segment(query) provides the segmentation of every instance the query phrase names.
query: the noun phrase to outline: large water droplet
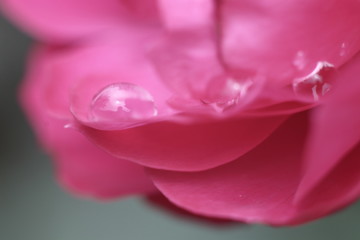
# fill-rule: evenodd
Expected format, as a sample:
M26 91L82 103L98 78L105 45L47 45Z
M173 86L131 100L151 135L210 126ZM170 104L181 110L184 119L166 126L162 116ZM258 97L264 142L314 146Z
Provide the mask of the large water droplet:
M299 98L306 101L317 101L327 93L331 89L330 76L334 71L334 66L330 63L324 61L318 62L314 70L308 75L304 77L295 79L293 83L293 87L294 91Z
M209 100L202 99L204 103L209 105L210 106L217 112L223 112L237 105L240 99L244 97L245 97L249 88L253 83L253 81L248 79L241 81L237 79L230 77L226 77L224 83L222 87L217 89L213 89L213 91L217 91L218 93L216 98Z
M119 124L126 122L131 122L139 120L145 120L157 115L157 110L152 96L146 89L134 84L121 82L123 83L116 83L109 85L101 90L99 93L94 96L90 106L90 118L92 121L99 122Z

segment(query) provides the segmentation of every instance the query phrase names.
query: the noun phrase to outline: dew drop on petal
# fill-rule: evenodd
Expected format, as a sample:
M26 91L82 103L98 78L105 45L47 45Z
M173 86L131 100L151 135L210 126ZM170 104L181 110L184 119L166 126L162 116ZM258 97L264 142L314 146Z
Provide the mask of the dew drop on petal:
M306 61L305 54L303 51L298 51L296 54L296 55L293 61L293 65L299 70L303 70L304 69L306 65Z
M329 92L331 88L331 84L329 81L329 77L334 71L334 66L330 63L323 61L322 62L318 62L314 70L308 75L304 77L295 79L293 82L293 89L296 95L302 100L313 102L319 101L325 94Z
M64 127L66 129L76 128L74 127L76 126L72 123L67 123L69 124L65 124Z
M339 55L342 57L346 55L347 51L347 44L344 42L341 44L340 51Z
M220 93L217 99L213 99L212 101L207 101L203 100L203 102L207 104L213 108L216 112L223 112L237 105L241 99L245 97L249 88L253 83L253 81L248 79L244 80L245 81L240 81L231 77L227 77L224 86L220 89L216 90Z
M130 83L123 82L119 83L115 83L107 86L94 96L90 106L90 120L97 122L108 122L117 123L130 122L140 120L145 120L157 115L157 110L152 95L145 89L137 85Z

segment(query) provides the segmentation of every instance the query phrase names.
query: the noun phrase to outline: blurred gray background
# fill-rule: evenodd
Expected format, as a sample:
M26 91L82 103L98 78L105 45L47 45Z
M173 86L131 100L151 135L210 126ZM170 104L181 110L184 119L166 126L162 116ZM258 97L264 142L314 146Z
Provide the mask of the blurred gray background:
M17 104L16 95L17 86L23 74L24 60L31 41L7 22L0 15L0 168L0 240L140 240L161 240L165 239L178 240L188 239L201 240L229 239L246 240L301 240L305 239L312 240L360 240L360 203L327 218L301 226L288 228L274 228L260 225L250 226L233 225L218 227L197 222L175 216L151 207L139 198L129 198L125 200L109 203L97 203L75 198L62 190L57 184L53 176L53 171L50 160L37 146L36 141L26 121Z

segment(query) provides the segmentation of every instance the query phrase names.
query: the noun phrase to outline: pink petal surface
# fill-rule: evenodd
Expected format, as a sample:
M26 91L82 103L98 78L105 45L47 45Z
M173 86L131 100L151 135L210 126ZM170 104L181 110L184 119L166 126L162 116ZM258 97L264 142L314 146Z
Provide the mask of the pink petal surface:
M183 98L188 98L200 101L208 91L209 84L217 78L221 78L224 74L224 70L218 61L214 41L214 37L205 31L190 31L185 33L181 32L174 32L166 36L163 36L162 40L150 51L149 56L153 63L155 68L164 84L168 86L173 92Z
M262 91L258 96L264 105L254 106L260 109L266 108L267 114L284 114L308 109L316 102L324 89L320 90L320 86L313 92L313 84L304 84L303 89L298 92L294 88L293 83L297 80L305 78L326 67L317 68L322 65L332 69L340 66L350 59L360 48L360 32L351 24L360 20L359 14L360 6L356 0L350 0L345 3L338 0L326 1L312 1L283 3L279 1L236 1L230 0L220 1L216 3L199 1L160 1L159 7L167 34L164 41L155 48L151 55L152 59L161 79L176 93L182 98L190 98L210 104L231 101L233 95L239 93L229 92L225 87L231 78L239 85L249 82L253 85L249 89L262 85ZM296 110L278 108L282 103L295 101L304 102L303 106L298 106ZM187 18L187 8L196 11L200 8L205 9L199 14L195 14L196 17ZM259 83L259 79L265 79L265 84ZM242 97L238 102L243 105ZM272 105L276 108L271 111Z
M157 2L159 0L145 0L147 1L141 0L120 0L117 2L120 2L128 12L131 17L132 20L145 22L143 23L146 25L157 24L160 22L160 18L159 9Z
M142 47L137 47L139 42L150 35L143 32L136 36L137 30L132 30L136 32L128 37L119 38L119 34L115 33L105 35L79 47L69 47L49 49L44 64L43 72L44 76L43 82L37 87L43 87L44 99L43 104L52 116L65 119L71 118L69 107L78 121L88 126L103 129L100 124L95 125L88 117L90 104L95 95L106 86L115 82L127 82L142 86L153 96L160 115L168 116L170 120L177 119L172 110L167 107L167 99L171 98L170 92L158 79L142 54ZM144 165L159 168L185 170L189 171L210 168L230 161L245 153L265 139L285 119L284 115L266 118L256 118L233 119L217 122L204 117L205 124L186 125L168 122L159 117L153 119L154 123L135 128L122 131L105 131L97 130L83 126L83 133L97 144L116 157L128 159ZM123 49L124 45L131 46ZM168 156L172 156L170 161Z
M146 44L142 44L143 47L139 47L140 44L150 38L154 35L153 29L149 29L142 31L135 27L125 26L122 30L104 34L99 37L95 37L79 46L49 48L44 70L46 80L43 85L46 96L45 103L53 115L60 117L68 117L70 114L70 108L78 120L88 125L92 121L88 119L89 109L92 100L101 89L111 84L118 83L130 83L138 85L147 90L153 97L160 114L167 114L169 110L166 105L166 100L171 97L171 92L159 81L151 65L146 59L144 55Z
M295 1L267 0L257 1L247 0L243 1L231 0L225 0L221 2L222 36L222 49L225 62L232 68L256 69L274 81L290 80L294 77L304 76L312 71L319 61L327 61L338 67L351 58L360 48L360 32L353 24L360 22L360 3L356 0L315 0Z
M202 0L174 0L170 1L164 0L158 0L159 7L162 17L164 24L168 29L175 30L179 30L201 28L210 24L214 22L214 11L215 7L214 1Z
M57 134L63 134L65 141L56 146L56 150L53 153L55 157L58 176L61 183L66 187L76 194L84 196L95 197L99 199L110 199L128 195L141 194L147 194L156 192L155 188L144 171L143 167L128 161L113 157L104 151L96 147L77 131L72 129L68 129L62 130L60 125Z
M82 195L95 196L99 198L104 198L117 197L132 194L153 192L155 190L150 180L144 172L143 167L124 160L115 158L93 145L83 136L77 131L71 128L67 129L63 127L72 121L70 114L68 118L59 118L49 113L46 103L46 96L43 91L44 84L47 80L46 73L47 60L52 53L45 48L38 48L32 54L26 81L24 83L21 89L21 101L38 135L40 141L55 159L58 173L61 183L71 190Z
M235 115L254 100L263 88L265 78L261 76L257 76L255 71L247 71L243 69L235 71L229 71L223 66L221 55L219 52L216 33L216 24L213 19L209 19L203 24L173 27L165 30L165 34L161 35L158 42L150 49L148 56L152 63L160 79L164 85L171 89L174 94L173 98L168 102L172 107L180 111L191 112L202 112L216 117L225 118L231 115Z
M172 170L191 171L202 170L214 167L231 161L255 147L273 132L286 118L286 116L277 116L274 117L231 119L220 121L209 121L201 123L187 124L182 124L166 121L149 124L134 128L121 130L107 131L100 130L84 126L80 126L83 134L92 140L96 144L117 157L127 159L145 166L156 168Z
M360 142L360 110L358 104L360 101L360 83L358 77L360 73L360 56L359 54L338 71L332 93L314 113L312 117L312 127L307 144L306 161L303 168L305 176L298 190L297 200L301 201L321 180L327 176L329 172L343 161L343 157L355 146Z
M358 143L351 151L343 157L341 161L337 163L336 167L327 172L326 176L321 175L321 180L317 181L315 185L310 186L313 187L304 194L301 187L298 189L293 202L300 209L309 209L310 214L314 216L320 216L328 214L330 210L337 210L359 199L360 193L360 174L359 176L360 163L359 159L360 155L360 144Z
M335 173L336 178L329 177L328 182L319 186L317 194L308 199L307 205L301 206L294 205L293 200L298 185L301 180L302 151L306 138L308 127L307 114L298 114L291 118L270 137L255 149L231 163L206 171L191 173L186 173L149 169L149 173L158 189L173 203L190 211L190 212L213 217L228 218L239 221L267 223L277 225L289 225L302 223L322 216L347 204L359 195L359 187L352 188L358 184L359 177L356 170L351 170L351 178L340 181L337 188L332 188L330 184L337 180L346 169L360 165L354 159L350 160L339 173ZM337 194L340 187L351 191L351 197Z
M157 191L141 166L147 166L157 187L175 204L197 214L241 221L277 224L296 224L316 218L342 207L356 199L360 192L359 160L360 114L356 106L360 99L357 78L359 74L360 56L353 58L360 48L360 32L353 24L360 22L360 2L356 0L255 1L159 0L104 0L45 1L41 0L1 0L0 6L20 25L39 40L55 43L57 47L38 49L33 55L30 74L22 89L22 102L43 144L55 158L60 181L74 192L100 198L110 198L124 195ZM131 97L140 95L148 97L138 105L147 113L151 104L151 116L134 111L140 117L125 119L125 113L109 122L107 118L94 118L94 102L102 91L115 84L136 91ZM305 83L300 90L294 88L294 83L312 74L320 63L340 70L334 79L333 93L319 102L317 90L311 92L313 85ZM324 105L311 113L310 125L306 114L295 115L282 126L288 115L314 107L318 102ZM77 122L65 130L64 124ZM81 133L74 131L73 126L78 127Z
M119 22L124 20L125 13L119 1L115 0L54 0L50 1L44 0L1 0L1 6L11 18L27 31L42 40L56 42L60 42L77 40L87 35L97 34L103 30L115 27L119 27Z

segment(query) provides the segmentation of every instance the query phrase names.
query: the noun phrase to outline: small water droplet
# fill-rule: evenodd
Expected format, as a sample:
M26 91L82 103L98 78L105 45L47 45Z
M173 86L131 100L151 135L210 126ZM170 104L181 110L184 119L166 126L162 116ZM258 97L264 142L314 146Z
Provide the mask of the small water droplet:
M302 51L298 51L296 54L295 58L293 62L293 65L299 70L303 70L305 68L306 64L305 53Z
M321 97L325 95L331 88L331 84L329 81L329 77L334 71L334 67L332 64L325 61L321 61L323 62L318 62L314 70L308 75L304 77L295 79L293 83L293 89L297 96L305 100L314 101L319 101Z
M223 89L217 90L222 92L221 97L210 102L203 101L212 107L216 112L223 112L228 109L238 104L239 100L244 97L245 97L249 88L253 83L254 82L250 80L240 81L231 77L227 78L227 79Z
M347 48L347 44L344 42L341 44L340 51L339 55L341 56L345 56L346 54Z
M74 124L72 123L67 123L69 124L65 124L64 127L66 129L75 128Z
M104 122L117 123L129 122L139 120L144 120L153 117L157 115L157 110L152 95L145 89L135 84L122 82L123 83L116 83L109 85L101 90L99 93L94 96L90 106L90 119L97 122Z

